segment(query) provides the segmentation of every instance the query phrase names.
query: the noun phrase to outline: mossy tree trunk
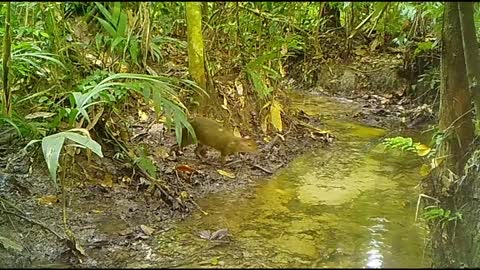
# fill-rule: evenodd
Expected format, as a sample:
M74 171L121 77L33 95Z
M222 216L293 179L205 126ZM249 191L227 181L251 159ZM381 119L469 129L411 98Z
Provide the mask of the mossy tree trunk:
M458 7L456 2L446 2L444 11L442 39L441 78L439 128L443 133L443 139L438 147L437 158L440 165L432 174L429 193L440 201L439 206L454 213L459 211L460 206L456 205L456 198L458 190L459 177L462 173L470 146L473 139L473 129L471 113L471 99L468 87ZM429 222L432 235L432 251L433 267L460 267L457 247L462 244L462 237L456 237L455 231L459 229L455 221L440 221L436 219Z
M186 15L187 27L188 49L189 72L194 81L204 90L208 92L207 85L207 80L205 71L204 52L204 45L202 33L202 2L186 2ZM202 109L205 105L205 96L200 93L197 93L196 100Z

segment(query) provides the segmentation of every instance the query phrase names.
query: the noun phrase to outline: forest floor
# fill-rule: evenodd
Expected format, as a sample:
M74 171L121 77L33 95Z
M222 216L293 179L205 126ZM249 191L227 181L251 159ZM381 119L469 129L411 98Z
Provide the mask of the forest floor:
M132 176L132 168L120 163L114 158L115 152L111 147L103 148L105 158L88 160L79 155L70 171L72 179L67 210L68 224L76 238L76 242L63 240L62 200L51 184L43 159L39 157L32 163L31 158L17 159L13 167L0 173L0 193L5 213L9 214L9 221L0 225L0 231L5 232L9 240L0 239L7 252L0 253L0 267L49 267L67 265L87 267L104 266L101 260L113 252L127 253L131 255L147 256L152 235L168 228L170 222L186 217L196 208L195 200L209 194L244 187L262 181L296 157L316 147L326 147L335 142L334 135L293 127L284 137L277 136L269 144L259 136L254 139L258 142L260 151L255 154L235 155L223 168L219 163L219 153L211 150L204 161L198 160L193 153L193 146L189 146L178 156L168 151L175 143L174 133L165 131L163 124L141 121L135 110L130 114L132 142L149 148L157 167L157 174L170 188L170 194L177 194L170 205L159 197L160 193L142 177ZM315 86L295 91L307 94L334 96L360 104L363 109L350 117L370 126L393 128L413 127L428 120L431 108L412 101L401 83L382 81L381 78L391 78L390 65L398 58L394 55L379 55L378 59L390 59L368 71L352 67L337 68ZM326 130L320 119L303 114L302 120L310 125ZM0 165L4 168L15 151L10 151L12 155L0 158ZM291 76L289 84L296 84L295 76ZM386 91L384 86L389 83L390 91ZM19 211L8 210L11 206ZM57 237L51 231L58 232ZM9 207L6 202L13 202Z

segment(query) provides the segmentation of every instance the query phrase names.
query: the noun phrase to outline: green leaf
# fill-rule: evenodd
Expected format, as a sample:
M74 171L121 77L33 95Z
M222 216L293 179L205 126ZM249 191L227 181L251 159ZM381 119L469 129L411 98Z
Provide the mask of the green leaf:
M60 133L52 135L42 138L42 148L44 156L45 162L46 160L48 171L49 169L50 176L56 185L57 174L56 174L59 163L59 159L60 153L62 149L65 138Z
M151 176L155 178L156 178L156 167L151 160L145 157L139 157L137 161L138 166L143 169Z
M85 129L70 129L72 130L57 133L49 136L44 137L42 140L42 148L44 156L50 175L55 184L57 183L57 171L59 164L59 159L62 148L66 139L72 140L81 146L89 149L102 158L103 156L100 145L89 137L80 135L74 132L81 132L88 135L88 131ZM31 144L30 142L27 146Z
M108 22L102 19L97 17L98 20L105 30L110 36L114 38L117 37L117 32L115 28Z
M63 132L66 138L67 138L79 144L80 145L89 149L93 152L100 157L103 157L103 152L102 154L101 146L95 141L89 137L80 135L77 133L66 131L67 132ZM72 131L78 130L76 129L72 129Z
M112 16L110 12L100 3L99 2L95 2L95 3L97 7L105 18L109 21L111 22L112 20Z
M114 4L112 12L112 18L110 22L112 23L112 25L118 26L120 16L121 12L121 3L119 2L114 2Z
M128 17L126 13L122 11L120 15L118 23L116 29L117 27L117 33L118 35L123 37L125 36L128 24Z

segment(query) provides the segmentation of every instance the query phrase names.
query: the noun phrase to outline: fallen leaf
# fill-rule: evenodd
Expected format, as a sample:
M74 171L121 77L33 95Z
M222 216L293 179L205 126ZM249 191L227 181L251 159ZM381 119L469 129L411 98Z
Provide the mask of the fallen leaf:
M113 177L112 175L107 173L105 176L104 180L102 181L101 181L100 185L103 187L112 187L113 185Z
M145 225L140 225L140 227L144 234L149 236L153 234L152 233L154 232L154 229L149 227Z
M225 229L220 229L212 233L210 237L210 240L220 240L230 235L228 229L224 228Z
M36 113L32 113L25 116L25 119L29 119L42 118L47 118L51 117L55 115L55 113L47 112L34 112Z
M429 165L423 164L419 170L419 174L423 177L427 176L430 172L431 171L431 167Z
M219 174L227 177L233 179L235 178L235 174L230 172L225 171L218 169L217 171Z
M240 80L236 79L235 81L235 85L237 92L240 96L243 95L243 86Z
M180 196L184 199L188 198L189 196L188 192L184 191L182 191L181 193L180 191Z
M422 156L421 157L425 156L429 154L431 150L431 148L423 144L418 144L420 145L416 145L416 148L418 156Z
M169 157L168 149L167 148L163 146L158 146L154 151L154 153L155 157L163 159L165 159Z
M202 230L204 231L200 231L198 235L199 235L200 238L208 240L210 239L211 233L207 230Z
M194 172L195 170L188 165L179 165L181 166L177 166L176 169L177 171L186 172Z
M54 195L48 195L46 196L45 196L38 198L38 202L43 205L51 205L55 203L58 203L59 201L58 197Z
M270 108L271 121L273 126L279 131L281 132L283 128L281 114L282 110L282 106L281 105L278 101L274 100L273 101Z
M148 114L147 114L141 110L138 110L138 114L140 118L141 123L142 122L146 122L147 121L149 117L148 118Z

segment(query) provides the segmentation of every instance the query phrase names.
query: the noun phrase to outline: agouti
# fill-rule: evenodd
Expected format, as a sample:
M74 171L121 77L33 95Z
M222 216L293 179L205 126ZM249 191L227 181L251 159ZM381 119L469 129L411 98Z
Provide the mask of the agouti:
M231 131L226 129L214 120L197 116L189 121L195 132L198 143L197 147L195 150L195 154L199 157L205 153L205 146L209 146L221 152L221 159L222 165L225 164L225 160L228 155L239 152L248 152L252 153L257 151L257 145L254 140L246 138L240 138L234 135ZM182 142L181 146L182 148L193 143L193 139L186 129L185 127L182 132Z

